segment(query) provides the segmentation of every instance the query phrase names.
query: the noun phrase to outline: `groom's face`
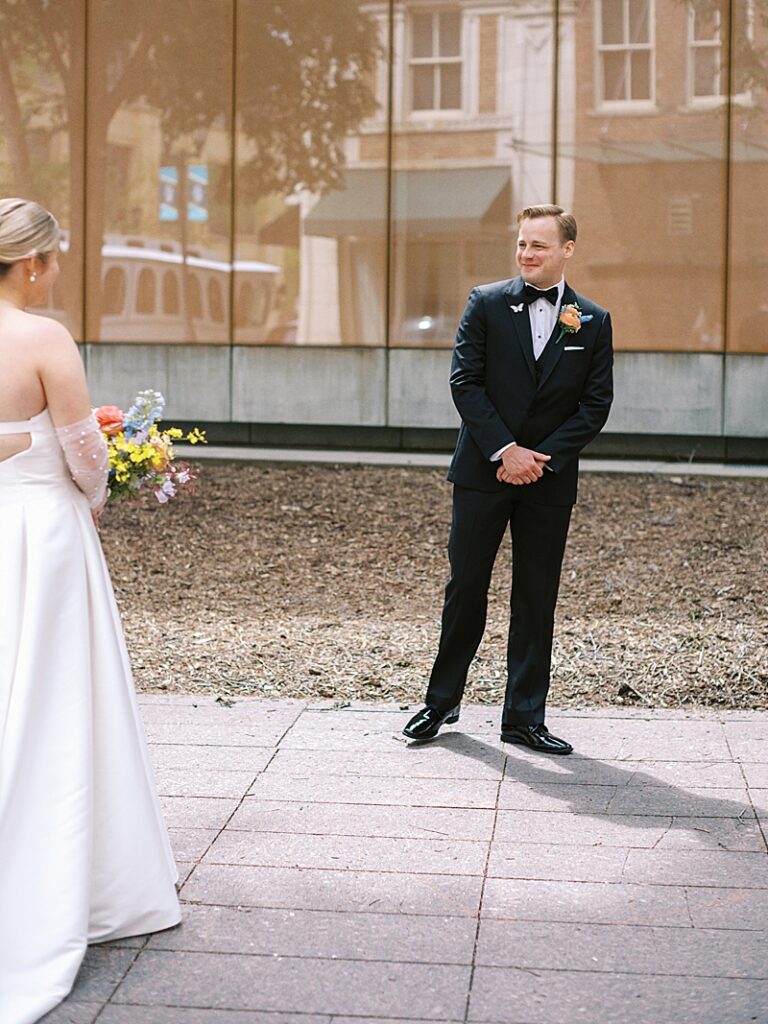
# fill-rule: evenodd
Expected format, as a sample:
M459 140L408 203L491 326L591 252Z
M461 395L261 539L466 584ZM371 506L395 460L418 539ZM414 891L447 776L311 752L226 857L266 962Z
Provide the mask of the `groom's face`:
M556 285L563 276L565 265L573 252L575 245L572 241L563 242L557 220L553 217L539 217L522 221L519 227L516 260L522 276L525 282L543 289Z

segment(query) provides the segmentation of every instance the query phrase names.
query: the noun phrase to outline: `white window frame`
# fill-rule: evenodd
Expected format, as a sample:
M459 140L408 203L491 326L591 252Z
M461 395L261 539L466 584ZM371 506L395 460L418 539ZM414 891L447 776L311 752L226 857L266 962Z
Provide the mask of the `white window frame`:
M454 119L466 112L466 87L467 59L465 39L465 19L460 8L443 5L436 5L428 7L413 7L408 11L407 28L407 102L409 117L414 120ZM442 109L437 107L426 109L413 109L413 67L430 65L435 69L449 64L459 65L461 75L460 96L460 107ZM413 57L413 16L429 14L432 18L432 28L433 46L436 40L438 17L441 13L456 13L460 19L459 30L459 54L455 56L442 56L438 54L429 57ZM437 99L439 103L439 75L437 75Z
M615 44L606 44L602 42L603 0L596 0L595 5L596 16L594 22L595 82L596 108L601 111L620 113L652 112L656 110L656 51L655 28L655 0L648 0L649 42L637 44L628 41ZM618 100L604 97L603 92L604 84L603 53L624 53L628 61L632 51L648 51L650 55L649 63L650 97L642 99L623 98ZM624 7L624 24L629 27L629 0L621 0ZM631 78L629 84L631 93Z
M692 108L706 109L726 105L729 97L728 90L727 69L725 65L725 54L721 66L720 76L725 79L721 83L721 92L698 96L694 94L695 71L695 54L697 50L716 49L723 55L725 42L722 31L723 27L718 18L718 34L715 40L694 40L695 12L693 5L689 0L687 16L687 60L686 97L688 106ZM754 0L744 0L745 4L748 40L752 41L754 30ZM743 92L733 94L731 98L733 102L749 105L752 101L751 89ZM714 12L719 16L720 10Z

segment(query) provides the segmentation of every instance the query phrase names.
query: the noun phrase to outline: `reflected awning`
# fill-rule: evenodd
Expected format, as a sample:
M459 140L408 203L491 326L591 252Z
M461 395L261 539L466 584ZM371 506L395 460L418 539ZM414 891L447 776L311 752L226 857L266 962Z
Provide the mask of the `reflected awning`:
M605 165L617 165L662 163L723 162L725 158L725 144L723 138L714 138L709 140L633 142L629 141L612 141L589 143L575 143L561 142L558 146L558 157L563 160L567 159ZM735 140L731 149L732 160L736 162L768 162L768 144ZM521 153L550 158L552 153L548 145L527 144L513 139L512 148Z
M509 167L400 170L392 174L392 207L394 228L407 228L409 234L445 235L486 233L493 231L508 234L511 216L511 180ZM343 187L322 196L304 220L304 234L330 237L383 235L386 230L387 206L387 177L384 169L352 169L345 173Z
M264 225L258 232L258 241L263 244L291 247L298 247L300 242L300 207L296 204L287 207L284 211L271 221Z

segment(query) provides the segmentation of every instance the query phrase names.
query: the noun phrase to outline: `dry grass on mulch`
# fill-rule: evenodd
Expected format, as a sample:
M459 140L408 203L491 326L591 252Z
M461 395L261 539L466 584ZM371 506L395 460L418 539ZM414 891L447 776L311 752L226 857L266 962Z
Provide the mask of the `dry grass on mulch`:
M198 494L164 508L145 505L110 509L102 534L123 616L139 690L188 693L420 701L436 647L447 561L445 552L450 514L450 488L440 470L213 463L203 465ZM591 706L621 703L666 707L684 705L748 708L768 707L768 652L765 627L768 596L767 480L584 474L566 555L557 624L551 703L556 706ZM471 674L467 700L498 704L503 691L510 554L505 543L496 565L486 635Z

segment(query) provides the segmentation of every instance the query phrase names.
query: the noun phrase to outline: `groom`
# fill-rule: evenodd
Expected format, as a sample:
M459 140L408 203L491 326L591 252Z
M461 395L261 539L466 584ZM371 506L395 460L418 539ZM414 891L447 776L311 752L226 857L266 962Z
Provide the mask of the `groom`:
M434 739L443 724L457 722L468 670L484 632L491 570L505 531L510 527L513 555L511 614L507 654L508 676L501 725L501 739L553 754L571 754L572 746L548 732L545 723L545 704L549 683L555 604L572 506L576 502L579 452L605 425L612 399L612 336L610 314L576 292L564 281L564 268L574 253L577 230L574 217L555 204L524 208L518 216L517 261L520 277L477 287L471 293L457 332L450 381L453 399L463 421L447 479L454 483L452 525L449 543L451 575L446 589L440 644L426 694L426 706L410 720L403 731L410 740Z

